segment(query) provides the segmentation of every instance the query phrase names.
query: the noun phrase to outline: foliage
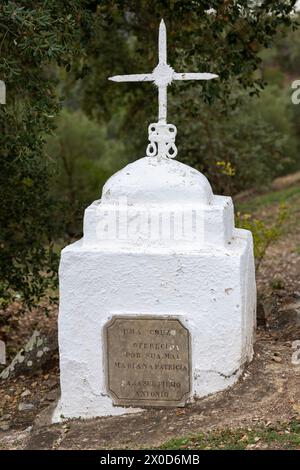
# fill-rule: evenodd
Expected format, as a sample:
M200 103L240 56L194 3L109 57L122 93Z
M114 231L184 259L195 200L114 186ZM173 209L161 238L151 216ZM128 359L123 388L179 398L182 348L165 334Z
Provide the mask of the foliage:
M197 103L195 93L191 90L177 100L183 102L178 120L180 131L178 141L179 154L184 162L190 164L206 174L209 178L215 191L230 194L250 188L265 186L275 177L297 169L299 162L296 137L293 125L291 105L287 93L280 91L276 86L266 88L259 97L248 98L243 92L239 94L239 104L231 112L229 117L221 111L218 105L211 107L207 105ZM195 115L188 128L185 123L192 111ZM196 113L200 113L200 119L196 117Z
M238 213L236 219L237 226L251 231L252 233L254 244L254 250L256 269L258 271L261 264L270 245L276 241L281 235L287 216L287 210L285 205L281 203L276 219L270 224L249 214L244 214Z
M300 201L300 187L298 183L296 185L279 190L273 191L254 197L247 201L242 203L237 204L239 211L243 213L253 212L260 209L264 208L265 209L275 207L284 204L288 204L288 210L296 213L299 207Z
M172 439L161 446L161 449L173 450L177 449L184 450L217 450L224 449L229 450L264 449L299 449L300 441L300 424L299 420L294 420L289 423L278 423L269 427L263 426L255 426L254 428L242 429L232 429L214 430L207 433L203 433L193 436Z
M235 105L238 97L236 90L245 89L252 95L258 94L264 85L264 79L255 72L261 64L260 50L271 45L277 33L291 27L293 20L290 14L296 1L282 1L272 2L267 0L260 2L216 0L212 1L200 0L189 2L182 0L154 1L141 0L107 1L103 0L97 7L98 19L95 23L95 30L88 45L86 59L78 64L77 74L82 77L82 106L90 115L109 120L116 110L125 109L122 129L126 134L129 130L136 143L136 152L144 151L145 141L145 133L142 126L146 129L148 123L155 121L157 112L155 87L143 83L138 84L126 83L116 85L106 80L111 74L117 74L152 71L157 62L157 32L160 19L165 18L168 31L169 52L168 62L177 70L197 71L198 70L219 73L219 79L208 82L179 82L170 88L169 95L170 122L177 124L185 101L183 91L193 89L194 93L193 100L195 105L191 108L187 108L184 116L185 128L201 116L199 107L203 101L209 104L217 102L222 112ZM175 98L179 93L179 106Z
M277 36L275 41L274 46L271 50L264 50L261 56L263 60L263 66L262 70L265 78L266 78L265 74L269 72L270 69L282 72L290 76L298 78L300 66L300 37L298 29L289 29L288 32L284 36L280 35Z
M51 162L43 156L44 136L53 130L53 119L60 109L60 101L56 91L56 79L53 73L52 63L58 63L62 66L69 67L75 52L79 54L84 18L77 14L86 2L81 0L21 1L3 0L0 7L0 77L7 85L7 104L0 107L0 196L1 200L0 221L1 228L0 241L0 304L5 305L16 295L31 306L52 286L56 283L57 259L51 243L56 231L53 215L55 203L49 192L49 176L51 172Z
M101 187L120 162L119 155L123 153L123 146L108 138L105 128L90 120L80 111L71 112L64 108L57 121L57 131L47 139L46 152L56 164L56 170L52 180L51 193L54 197L62 202L63 208L57 215L65 226L68 234L73 236L81 232L82 224L82 211L92 201L100 197Z
M292 93L291 84L295 79L299 79L300 61L300 36L299 29L290 28L284 36L279 34L276 38L273 49L264 49L260 54L262 61L260 69L262 74L263 79L282 88L289 86L289 92ZM293 122L298 144L298 154L300 149L300 106L293 105L289 112Z

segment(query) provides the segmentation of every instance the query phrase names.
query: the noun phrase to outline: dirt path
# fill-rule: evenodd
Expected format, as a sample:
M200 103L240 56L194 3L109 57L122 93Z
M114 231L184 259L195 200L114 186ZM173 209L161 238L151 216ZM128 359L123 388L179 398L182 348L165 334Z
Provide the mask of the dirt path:
M120 417L102 418L91 420L85 422L75 421L70 422L64 428L62 425L33 430L26 441L26 448L31 449L59 448L65 449L138 448L157 447L170 438L183 436L214 428L253 426L259 423L269 424L279 421L289 421L293 418L299 416L300 408L299 396L300 374L300 368L296 369L291 364L291 350L290 343L286 341L276 341L267 335L259 335L256 347L256 358L248 368L242 380L235 386L229 390L212 397L201 400L185 409L148 411L134 415ZM273 360L274 353L280 354L283 363L278 363Z
M108 417L84 421L74 420L58 425L37 425L36 416L44 410L45 415L58 396L58 371L57 367L39 376L23 378L0 384L0 403L5 403L0 410L0 449L126 449L157 447L171 438L194 434L212 429L236 428L245 426L252 428L260 424L266 426L279 422L288 422L293 419L300 419L300 365L293 365L291 361L293 352L292 345L294 340L300 340L300 223L294 223L291 231L270 248L257 279L258 288L264 299L265 324L258 328L254 359L239 382L232 388L211 397L201 399L184 409L158 410L147 410L141 413L119 417ZM21 394L27 390L31 393L25 398L35 405L30 411L19 411L18 406L22 399Z

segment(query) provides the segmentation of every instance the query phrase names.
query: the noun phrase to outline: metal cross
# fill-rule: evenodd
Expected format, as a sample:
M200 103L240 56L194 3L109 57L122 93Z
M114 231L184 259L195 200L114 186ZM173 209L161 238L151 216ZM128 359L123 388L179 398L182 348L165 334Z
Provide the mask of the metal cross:
M171 67L167 64L167 43L166 28L163 18L160 22L158 44L159 54L159 61L152 73L144 74L116 75L108 79L117 82L131 82L152 81L158 88L158 102L159 106L158 119L158 123L150 124L149 129L149 139L151 143L147 150L147 155L152 156L156 155L161 156L166 156L173 158L177 155L177 150L175 144L176 127L167 123L167 88L173 81L182 80L210 80L218 77L218 75L207 73L178 73ZM169 150L174 150L171 155ZM153 145L157 143L157 148Z

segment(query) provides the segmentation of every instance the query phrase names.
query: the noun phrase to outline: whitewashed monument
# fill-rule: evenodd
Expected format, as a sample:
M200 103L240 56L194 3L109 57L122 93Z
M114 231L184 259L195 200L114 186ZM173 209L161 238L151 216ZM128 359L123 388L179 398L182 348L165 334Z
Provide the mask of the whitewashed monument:
M59 343L60 353L61 398L53 417L54 422L67 418L80 417L86 418L127 413L148 406L183 406L197 398L219 391L235 383L242 372L245 364L252 359L255 322L256 294L252 238L251 233L234 227L233 203L230 197L214 195L206 177L194 169L172 159L177 153L175 142L176 126L167 123L167 86L175 80L209 80L218 76L206 73L176 73L167 63L165 24L162 20L159 32L159 63L152 73L111 77L115 81L152 81L159 89L159 121L149 126L149 143L146 156L128 165L109 179L103 189L101 199L94 202L85 210L83 238L62 250L60 269Z

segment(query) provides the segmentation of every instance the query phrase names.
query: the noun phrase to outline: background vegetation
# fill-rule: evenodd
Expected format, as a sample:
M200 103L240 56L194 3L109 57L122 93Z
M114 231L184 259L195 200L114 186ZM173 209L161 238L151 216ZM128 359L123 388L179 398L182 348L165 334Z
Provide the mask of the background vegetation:
M293 79L299 78L300 56L300 33L296 27L297 16L290 16L295 2L291 0L254 2L229 0L199 1L93 0L2 0L0 8L0 78L7 84L7 104L0 107L0 198L0 301L2 308L17 297L31 307L55 288L57 280L58 247L71 238L80 237L83 210L91 201L100 197L102 184L110 175L127 163L145 154L148 124L157 118L157 92L150 84L113 84L106 79L113 74L151 71L157 63L157 31L160 18L164 17L168 29L169 61L176 70L217 72L221 79L208 83L179 83L169 88L169 120L178 127L178 159L197 168L208 176L215 192L233 194L251 188L263 190L274 177L299 170L300 122L300 108L291 104L290 85Z

